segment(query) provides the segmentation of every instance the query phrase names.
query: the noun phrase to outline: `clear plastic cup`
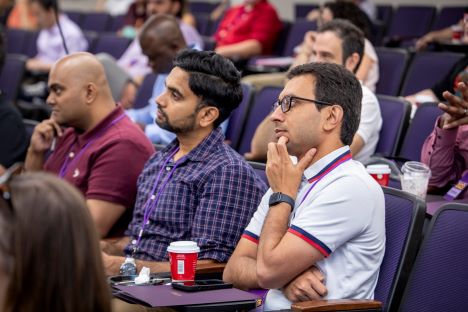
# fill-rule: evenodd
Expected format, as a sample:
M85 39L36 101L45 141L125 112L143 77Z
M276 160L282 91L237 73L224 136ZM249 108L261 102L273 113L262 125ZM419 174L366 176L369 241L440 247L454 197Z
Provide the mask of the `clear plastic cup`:
M377 182L379 184L383 186L388 186L389 182L389 178L390 176L391 170L389 166L385 164L377 164L373 165L369 165L366 167L367 171Z
M402 190L408 192L417 196L424 200L426 196L429 179L431 175L431 171L429 167L421 162L413 161L408 161L403 165L401 170L402 172L401 178L401 182Z
M197 261L200 250L196 242L190 241L175 241L177 242L172 242L168 248L171 271L172 282L180 282L193 283L195 279L195 274Z

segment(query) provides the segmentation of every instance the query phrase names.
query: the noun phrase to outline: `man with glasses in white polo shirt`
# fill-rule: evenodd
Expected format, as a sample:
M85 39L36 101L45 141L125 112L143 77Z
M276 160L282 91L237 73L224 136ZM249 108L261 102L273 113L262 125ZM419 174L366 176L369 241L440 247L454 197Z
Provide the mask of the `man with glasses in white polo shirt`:
M288 75L289 80L275 104L270 119L274 126L277 141L269 143L266 172L270 186L244 233L226 267L223 278L237 287L247 289L259 287L269 289L265 303L265 310L287 309L294 302L318 298L322 294L324 299L372 299L385 249L385 223L384 200L382 189L367 173L363 165L352 159L349 146L359 126L362 92L360 84L353 74L340 65L324 63L311 63L294 68ZM303 288L304 281L310 283Z

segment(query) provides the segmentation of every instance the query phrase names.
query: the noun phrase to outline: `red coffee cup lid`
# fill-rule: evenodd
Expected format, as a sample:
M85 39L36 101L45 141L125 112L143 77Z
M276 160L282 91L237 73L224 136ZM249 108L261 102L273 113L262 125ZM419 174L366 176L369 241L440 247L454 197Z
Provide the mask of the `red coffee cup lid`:
M190 241L175 241L177 242L173 242L168 246L167 250L168 252L179 253L196 253L200 252L200 248L198 247L196 242Z
M366 168L368 173L371 174L390 174L391 172L391 170L389 166L385 164L377 164L373 165L368 165Z

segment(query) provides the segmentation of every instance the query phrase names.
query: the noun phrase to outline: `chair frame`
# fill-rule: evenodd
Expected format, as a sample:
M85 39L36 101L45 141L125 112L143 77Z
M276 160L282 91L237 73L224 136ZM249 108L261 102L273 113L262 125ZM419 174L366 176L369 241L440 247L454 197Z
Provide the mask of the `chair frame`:
M419 248L413 264L416 263L417 259L424 247L431 238L432 232L440 214L447 210L453 210L464 211L468 213L468 205L459 203L447 203L442 206L437 211L432 217L424 236ZM404 291L401 296L401 300L399 301L399 305L394 307L395 311L399 310L401 305L404 301L408 295L409 287L405 287Z

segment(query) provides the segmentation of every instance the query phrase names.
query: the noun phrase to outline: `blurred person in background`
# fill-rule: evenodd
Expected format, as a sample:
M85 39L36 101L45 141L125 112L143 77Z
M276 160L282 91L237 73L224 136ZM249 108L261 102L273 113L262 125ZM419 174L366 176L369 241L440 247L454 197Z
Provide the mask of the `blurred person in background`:
M28 30L37 30L38 26L38 22L36 18L33 14L30 7L30 0L16 0L14 6L12 10L8 16L7 23L7 28L14 28Z
M49 72L54 62L67 54L80 51L85 51L88 47L88 43L83 33L79 27L64 14L60 14L57 0L31 0L30 4L32 13L36 18L41 29L37 41L37 55L27 61L26 66L27 70L39 72ZM63 33L63 38L60 34L59 23ZM68 49L68 53L65 48L63 39L64 40Z
M367 16L370 21L374 21L377 20L377 8L373 1L369 0L337 0L334 2L347 2L352 3L359 7ZM320 15L320 9L314 9L309 12L307 16L307 20L313 21L318 19Z
M6 312L20 311L77 312L87 312L91 311L110 312L110 290L106 282L99 250L98 236L83 197L76 189L69 184L51 175L43 173L28 173L12 177L13 168L9 169L0 178L1 197L0 202L0 269L0 310Z
M353 2L341 1L339 2L329 2L325 3L319 12L318 27L336 18L348 20L362 31L365 36L364 54L362 60L356 73L356 77L368 88L374 93L379 77L379 70L378 57L372 44L369 40L370 36L370 22L365 13L358 8ZM296 48L296 53L293 63L290 68L314 61L313 46L315 39L316 31L310 31L305 34L303 42ZM268 85L284 87L286 77L286 73L278 73L250 75L243 78L244 83L252 84L258 90Z
M463 192L466 189L468 173L468 82L459 82L456 87L458 91L456 95L446 90L443 94L443 98L449 103L439 103L438 106L445 113L437 119L433 132L430 134L424 143L421 154L421 161L430 167L431 171L431 176L429 182L428 192L444 193L453 185L457 185L461 191L459 197L467 197Z
M96 6L96 10L99 11L106 11L111 15L115 16L119 15L123 15L127 13L130 6L134 1L135 0L98 0Z
M406 100L410 102L413 106L413 112L421 103L430 102L434 102L445 101L443 94L444 91L448 91L457 95L461 95L458 87L458 83L461 82L468 84L468 54L465 54L465 56L453 65L453 66L444 78L436 83L431 87L420 91L414 94L405 97Z
M11 103L7 102L3 95L11 90L0 90L0 166L9 167L14 163L19 161L23 161L26 153L27 148L29 143L22 117L15 106ZM0 29L0 73L2 69L5 61L6 51L2 29Z
M124 26L119 32L122 36L130 38L134 38L136 35L139 28L143 25L146 20L147 16L146 5L146 0L136 0L131 4L126 13L124 19Z
M264 54L271 54L278 35L282 27L282 24L274 7L266 0L244 0L241 5L234 6L227 10L214 36L216 43L215 51L219 54L229 58L235 61L246 60L254 56Z
M117 61L108 54L101 53L98 57L103 64L105 68L114 99L122 104L123 108L131 108L135 99L138 88L146 75L152 72L149 65L147 56L143 54L138 36L137 36L123 54ZM183 11L186 5L186 0L147 0L147 18L157 14L167 14L176 17L179 23L179 26L188 47L193 47L199 49L203 49L204 45L201 36L195 28L187 24L181 19L183 15ZM118 71L117 65L124 71ZM119 72L118 76L114 73Z
M322 25L315 35L315 41L312 47L312 52L315 62L320 62L333 63L341 65L351 72L356 73L362 58L365 44L364 36L361 30L347 20L339 19L335 19ZM382 120L379 103L375 95L365 86L361 83L363 96L362 97L362 106L359 127L350 146L351 151L354 159L364 163L374 153L379 137L380 130L382 125ZM250 153L246 153L245 157L250 160L265 160L267 153L267 145L274 139L274 129L267 116L257 128L252 140Z
M451 41L454 35L454 31L461 32L461 35L459 41L466 44L468 43L468 7L465 7L464 16L457 24L438 30L431 31L420 38L415 42L415 50L420 51L426 49L429 45L434 43L449 42Z
M361 9L352 2L346 1L338 1L336 2L328 2L324 4L320 11L318 22L318 27L336 18L345 19L349 21L364 32L365 38L364 54L360 65L356 73L356 77L367 87L374 92L379 78L379 71L378 58L372 43L368 40L371 36L370 28L371 26L369 19ZM308 32L305 36L303 43L300 47L293 66L303 64L313 60L312 47L314 40L314 36L315 32Z

